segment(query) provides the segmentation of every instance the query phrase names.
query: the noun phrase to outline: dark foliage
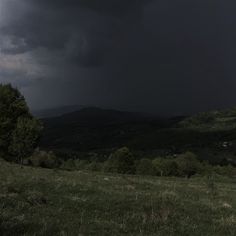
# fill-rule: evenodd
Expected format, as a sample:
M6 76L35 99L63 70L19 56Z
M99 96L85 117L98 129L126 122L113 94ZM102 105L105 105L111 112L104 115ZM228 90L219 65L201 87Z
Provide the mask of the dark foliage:
M41 123L37 120L33 118L29 111L28 107L24 98L18 90L14 88L9 84L5 85L0 84L0 155L5 158L14 161L22 162L24 158L30 156L33 151L38 144L39 139L39 135L42 128Z
M160 118L150 115L92 108L82 109L82 110L58 117L43 120L45 127L41 144L44 149L54 150L66 159L70 159L72 154L78 159L85 159L89 160L89 156L85 153L94 152L100 153L99 160L104 161L113 150L123 146L126 146L137 153L142 153L135 156L139 159L145 157L152 158L183 153L189 150L197 154L199 160L206 160L215 165L236 165L236 129L235 125L236 115L235 109L224 111L204 113L188 118L183 117L169 118Z

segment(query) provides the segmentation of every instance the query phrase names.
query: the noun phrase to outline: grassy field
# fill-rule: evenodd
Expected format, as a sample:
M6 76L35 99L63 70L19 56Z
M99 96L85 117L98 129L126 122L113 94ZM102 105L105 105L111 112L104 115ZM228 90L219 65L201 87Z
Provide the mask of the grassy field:
M0 235L7 235L11 236L18 235L103 235L160 235L167 236L171 235L194 236L220 235L225 236L236 235L236 180L213 178L215 179L199 178L188 179L109 175L105 174L88 172L68 172L56 170L37 169L19 166L0 161Z

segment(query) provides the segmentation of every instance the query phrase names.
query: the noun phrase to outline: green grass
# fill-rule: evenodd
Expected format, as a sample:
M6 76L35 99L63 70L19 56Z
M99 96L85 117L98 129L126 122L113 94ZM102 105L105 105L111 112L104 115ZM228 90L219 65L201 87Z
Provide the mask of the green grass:
M236 235L236 182L232 179L220 179L208 180L204 178L183 179L177 178L165 178L111 175L91 172L68 172L56 170L37 169L28 167L22 167L0 161L0 235L50 235L125 235L161 235L166 236L173 235L188 236L211 235L215 236L220 235L225 236Z

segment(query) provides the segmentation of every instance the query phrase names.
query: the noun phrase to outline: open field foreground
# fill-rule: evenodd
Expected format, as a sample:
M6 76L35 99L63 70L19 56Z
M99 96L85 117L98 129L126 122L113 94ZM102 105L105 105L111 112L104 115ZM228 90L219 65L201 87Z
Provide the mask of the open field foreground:
M56 170L38 169L15 165L0 161L0 235L4 236L25 235L122 235L178 235L185 236L214 235L231 236L236 235L236 180L228 179L222 179L218 177L210 178L194 178L190 179L146 177L97 174L93 172L68 172Z

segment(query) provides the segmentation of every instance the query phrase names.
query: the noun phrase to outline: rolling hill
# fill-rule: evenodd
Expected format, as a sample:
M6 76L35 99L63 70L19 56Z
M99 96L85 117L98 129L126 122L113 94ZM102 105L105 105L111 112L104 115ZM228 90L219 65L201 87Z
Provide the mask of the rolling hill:
M147 114L127 112L123 112L114 110L108 110L97 108L84 108L84 109L57 117L46 119L43 120L45 127L41 145L46 147L55 148L67 148L73 150L88 150L99 149L114 148L131 143L134 138L146 133L150 133L152 130L168 128L175 124L177 119L163 119Z
M142 153L139 155L144 155L152 157L159 155L171 155L191 150L197 153L200 159L220 162L224 159L230 160L234 163L236 159L236 113L235 109L224 111L219 111L203 113L190 117L161 118L147 114L117 111L94 108L86 108L60 116L46 119L43 120L45 127L41 143L41 147L54 150L64 150L80 152L85 152L106 150L109 151L123 146L127 146L133 150Z
M41 119L46 118L59 116L76 111L77 111L84 108L84 106L75 105L73 106L63 106L52 108L44 109L32 110L32 114L36 117Z

